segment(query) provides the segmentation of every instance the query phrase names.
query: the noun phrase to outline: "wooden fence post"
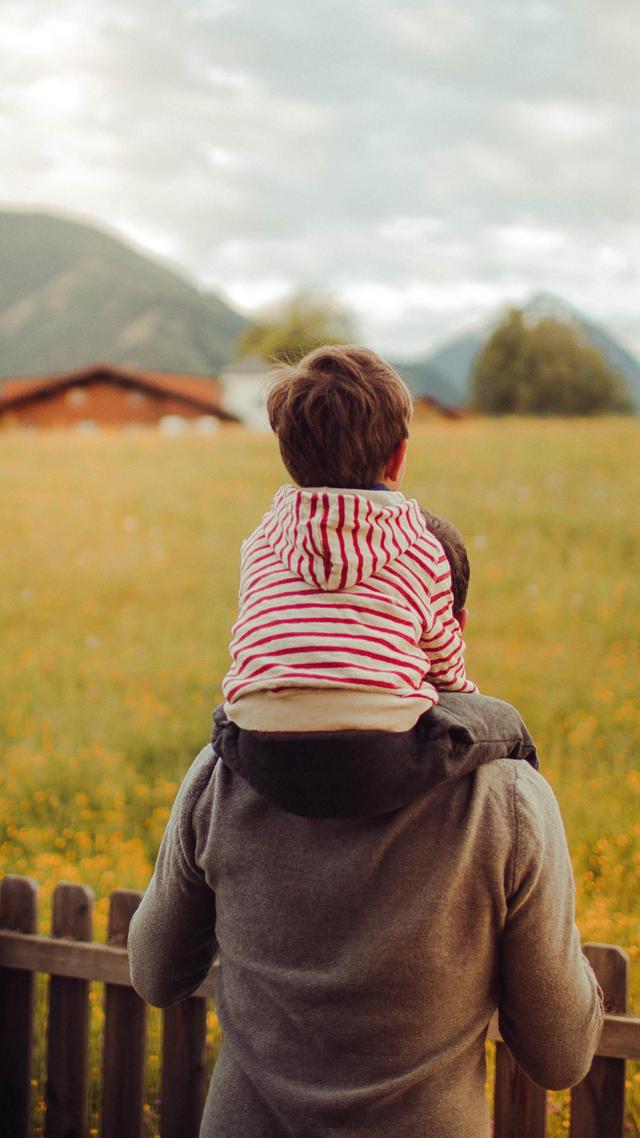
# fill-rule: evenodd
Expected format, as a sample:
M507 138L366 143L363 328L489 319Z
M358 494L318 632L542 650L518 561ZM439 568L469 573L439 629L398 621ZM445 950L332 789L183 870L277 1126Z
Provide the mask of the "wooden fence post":
M51 976L49 990L49 1017L46 1104L46 1138L86 1138L88 1090L89 981ZM56 888L53 896L52 937L83 941L92 940L92 921L93 893L89 888L78 884L60 883Z
M145 1077L146 1005L131 988L126 957L126 945L130 921L142 894L119 889L110 898L109 939L112 949L91 942L92 891L78 885L61 883L54 894L51 938L37 936L37 884L28 878L9 876L0 881L0 1138L29 1138L32 1120L32 1062L35 973L50 974L46 1138L86 1138L86 1099L88 1083L88 995L90 980L105 982L105 1023L101 1138L142 1138ZM572 1091L571 1138L623 1138L625 1122L625 1058L640 1057L640 1018L626 1015L629 974L628 954L616 946L592 944L583 946L604 992L607 1018L597 1057L584 1081ZM204 1059L207 998L215 993L215 977L209 977L195 996L166 1011L164 1018L161 1125L162 1138L196 1138L201 1117L206 1079ZM516 1064L504 1044L496 1043L495 1138L545 1138L547 1093L535 1085ZM499 1038L496 1022L492 1019L491 1038Z
M595 1057L587 1077L571 1091L571 1117L570 1138L623 1138L624 1132L625 1097L625 1059ZM620 947L592 943L584 945L584 952L592 966L603 991L606 1012L623 1013L627 1011L629 976L629 957Z
M105 1020L101 1138L140 1138L142 1129L145 1070L146 1023L146 1005L132 989L112 984L105 984ZM138 892L117 889L111 896L109 916L108 939L110 944L126 947L130 921L143 896Z
M534 1084L512 1057L504 1043L497 1043L494 1096L494 1138L545 1138L546 1130L546 1091Z
M28 1138L31 1123L33 1027L35 978L32 972L0 967L0 1138ZM0 928L22 933L35 933L37 928L37 884L32 879L7 875L0 885Z
M199 998L190 998L165 1010L163 1020L161 1125L161 1138L197 1138L203 1111L206 1091L205 1044L206 1038L206 1000Z

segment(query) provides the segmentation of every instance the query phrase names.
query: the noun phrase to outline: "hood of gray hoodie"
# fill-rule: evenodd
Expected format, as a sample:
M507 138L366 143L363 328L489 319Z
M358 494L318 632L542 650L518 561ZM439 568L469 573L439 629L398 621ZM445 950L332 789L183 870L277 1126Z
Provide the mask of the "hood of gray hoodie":
M269 802L290 813L307 817L359 818L386 814L469 774L493 759L525 760L537 770L538 762L533 741L517 710L502 700L480 694L441 693L439 703L408 732L350 731L302 733L278 732L257 732L242 730L226 718L222 706L214 713L213 747L219 758Z

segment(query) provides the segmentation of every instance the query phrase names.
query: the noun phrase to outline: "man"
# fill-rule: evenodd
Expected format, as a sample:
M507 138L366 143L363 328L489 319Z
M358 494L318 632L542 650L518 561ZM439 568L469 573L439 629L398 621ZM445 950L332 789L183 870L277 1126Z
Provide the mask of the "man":
M218 757L209 745L198 756L178 793L151 882L132 924L129 943L133 985L148 1002L164 1006L193 993L219 953L220 975L217 1005L224 1038L202 1120L201 1138L487 1138L490 1128L485 1095L484 1042L490 1017L498 1007L502 1035L517 1060L535 1081L552 1089L575 1084L589 1071L604 1013L597 983L581 951L574 916L573 877L558 806L549 785L527 760L527 734L512 707L485 696L451 693L425 719L430 735L404 766L387 767L374 731L367 751L336 738L336 762L328 764L290 739L260 792L246 778L260 772L256 749L248 753L251 769L242 774L242 732L223 722ZM304 793L310 779L315 794Z

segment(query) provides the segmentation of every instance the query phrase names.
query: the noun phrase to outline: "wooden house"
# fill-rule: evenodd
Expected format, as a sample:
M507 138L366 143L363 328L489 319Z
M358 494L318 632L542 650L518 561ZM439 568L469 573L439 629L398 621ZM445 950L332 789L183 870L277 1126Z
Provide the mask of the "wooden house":
M215 427L219 421L238 421L237 416L223 408L221 387L216 379L187 375L142 370L99 363L74 371L5 381L0 394L0 424L42 428L61 427L89 430L97 427L158 426L174 431L190 425L205 429Z
M435 417L439 417L457 420L467 417L467 412L463 408L445 403L438 399L425 393L419 393L414 396L414 414L417 419L421 419Z
M267 394L270 380L272 376L272 368L257 356L248 356L234 362L221 371L219 378L225 408L236 415L248 426L267 430L269 426L267 411Z

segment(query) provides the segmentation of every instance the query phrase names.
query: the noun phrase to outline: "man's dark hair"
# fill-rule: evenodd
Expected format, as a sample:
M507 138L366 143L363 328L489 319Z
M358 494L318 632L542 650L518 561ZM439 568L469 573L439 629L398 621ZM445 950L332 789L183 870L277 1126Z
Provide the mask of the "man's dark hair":
M283 462L293 479L299 486L367 487L379 480L385 463L407 435L412 412L412 398L404 382L392 367L371 351L357 346L322 346L310 352L296 365L281 368L269 392L267 406L270 424L277 437Z
M447 519L431 513L425 509L421 509L428 528L440 542L450 566L452 582L453 604L453 612L456 616L465 606L468 590L470 575L470 566L467 551L461 534L455 525Z

